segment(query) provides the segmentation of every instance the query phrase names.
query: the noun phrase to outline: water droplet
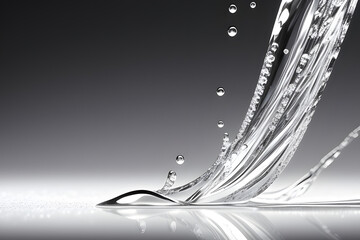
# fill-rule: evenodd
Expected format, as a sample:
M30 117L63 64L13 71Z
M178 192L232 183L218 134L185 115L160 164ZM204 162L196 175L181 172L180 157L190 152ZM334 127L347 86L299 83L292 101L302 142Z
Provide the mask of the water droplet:
M228 133L224 133L223 141L226 142L230 141L229 140L229 134Z
M279 46L279 44L275 42L273 42L270 49L272 50L270 51L276 52Z
M228 30L228 35L231 37L235 37L237 34L237 29L236 28L232 26L232 28L231 26Z
M182 165L183 164L185 160L184 156L180 155L179 154L176 158L176 163L180 165Z
M255 8L256 6L256 2L251 2L250 5L251 8Z
M217 91L216 92L218 96L223 96L225 93L225 89L221 87L217 88Z
M167 190L171 188L174 184L176 180L177 175L175 171L170 170L167 176L167 178L163 187L162 190Z
M283 52L286 56L289 52L289 50L288 49L284 49Z
M231 4L229 8L229 12L233 14L236 13L237 9L236 5L235 4Z
M224 126L224 122L221 120L219 120L217 124L217 125L219 128L223 128Z
M177 177L177 175L175 171L170 170L168 174L168 179L173 182L175 182Z
M270 62L270 63L275 61L275 56L271 54L270 56L269 54L266 58L267 61Z

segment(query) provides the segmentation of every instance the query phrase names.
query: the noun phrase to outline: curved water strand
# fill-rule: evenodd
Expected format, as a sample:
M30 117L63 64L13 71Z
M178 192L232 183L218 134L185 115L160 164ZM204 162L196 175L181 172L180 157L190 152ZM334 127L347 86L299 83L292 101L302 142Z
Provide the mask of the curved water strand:
M134 191L128 192L106 201L101 203L96 206L101 207L130 207L135 205L136 206L154 206L158 205L165 206L175 205L179 205L183 204L179 201L168 197L156 192L147 190L136 190Z
M322 171L334 162L335 158L336 160L343 150L345 148L355 139L359 136L360 126L359 126L351 132L340 144L333 149L321 159L319 163L312 168L308 173L303 176L293 184L281 190L267 193L266 192L254 199L251 200L254 202L260 202L264 203L266 202L270 203L276 201L288 201L301 196L305 194L313 184Z

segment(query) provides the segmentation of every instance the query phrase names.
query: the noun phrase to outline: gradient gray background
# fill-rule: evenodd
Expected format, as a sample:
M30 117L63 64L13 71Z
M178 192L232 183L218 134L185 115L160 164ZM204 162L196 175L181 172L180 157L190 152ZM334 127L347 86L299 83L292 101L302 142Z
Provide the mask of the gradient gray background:
M224 132L229 132L232 139L240 127L255 87L280 1L258 1L255 9L248 8L250 1L169 0L133 1L10 1L0 2L0 113L0 178L3 185L10 182L28 183L32 181L45 182L55 179L70 179L74 182L116 183L114 194L121 193L122 189L147 188L156 188L162 185L169 169L175 170L178 174L178 184L184 183L198 176L208 168L218 154ZM283 183L300 177L360 122L359 93L360 15L356 12L333 73L311 124L298 151L283 176ZM322 177L336 183L343 182L359 181L359 145L356 141ZM238 35L232 39L226 34L227 28L233 25L237 27ZM175 162L175 156L182 153L186 159L186 163L179 167ZM214 92L219 85L226 89L226 95L220 98ZM231 2L238 6L237 14L230 14L227 9ZM220 119L226 123L224 129L217 129L216 122ZM355 185L356 191L360 193L360 188Z
M249 8L250 1L238 0L179 0L55 1L0 1L0 207L0 239L129 239L195 239L195 235L179 223L176 233L169 232L166 222L148 221L147 235L140 235L137 223L94 208L95 204L129 190L140 188L161 188L169 169L175 170L178 174L177 184L185 183L203 173L214 161L219 151L224 131L229 132L233 140L244 117L255 87L280 1L258 0L256 9ZM360 16L357 10L327 88L301 145L285 172L275 184L275 188L291 183L306 172L360 123L359 92ZM319 218L326 228L348 239L357 239L359 235L359 211L335 210L307 210L289 211L277 210L263 213L283 235L284 239L327 239L323 231L319 231L308 219ZM323 174L307 196L328 199L332 197L360 197L360 182L359 142L355 141ZM232 24L238 28L238 35L234 38L228 37L226 31ZM175 156L182 153L187 161L180 167L175 162ZM227 90L225 96L218 98L214 92L221 85ZM230 14L227 9L231 2L238 6L237 14ZM224 129L218 129L216 123L221 118L225 123ZM241 219L243 208L231 209Z

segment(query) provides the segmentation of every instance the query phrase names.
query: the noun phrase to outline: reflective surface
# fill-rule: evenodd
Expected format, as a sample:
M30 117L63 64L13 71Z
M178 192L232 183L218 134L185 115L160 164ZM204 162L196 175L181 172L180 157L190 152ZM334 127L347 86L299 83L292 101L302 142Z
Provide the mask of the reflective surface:
M214 207L180 208L173 207L163 208L111 209L101 209L94 207L90 202L96 199L90 197L86 200L81 198L75 193L65 195L61 193L46 195L52 197L40 201L41 194L33 192L32 194L23 194L28 200L22 203L18 202L9 207L11 203L2 201L0 220L0 239L72 239L77 238L100 239L357 239L360 235L358 224L360 220L360 208L332 208L326 207L318 208L306 207L298 208L294 207L268 208L244 208L224 207L218 208ZM14 197L5 196L2 192L2 199L9 201ZM38 200L31 198L36 195Z

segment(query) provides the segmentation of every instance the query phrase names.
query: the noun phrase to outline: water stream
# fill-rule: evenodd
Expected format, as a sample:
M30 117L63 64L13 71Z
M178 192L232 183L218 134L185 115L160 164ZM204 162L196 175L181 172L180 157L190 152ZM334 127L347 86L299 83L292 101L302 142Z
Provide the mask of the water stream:
M216 160L205 173L194 180L180 187L172 188L176 178L176 173L170 171L166 181L164 187L156 191L138 190L124 194L100 204L100 206L123 206L184 205L191 206L196 205L247 204L266 204L289 200L304 194L316 179L322 170L331 164L348 144L358 136L359 127L352 132L344 141L325 156L320 162L298 181L286 188L275 192L262 194L278 177L290 161L305 133L330 76L356 6L358 0L283 0L280 5L256 88L244 120L233 142L229 142L229 136L225 135L220 152ZM338 202L338 204L348 205L359 204L359 200ZM224 94L226 90L222 89L218 94Z

